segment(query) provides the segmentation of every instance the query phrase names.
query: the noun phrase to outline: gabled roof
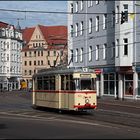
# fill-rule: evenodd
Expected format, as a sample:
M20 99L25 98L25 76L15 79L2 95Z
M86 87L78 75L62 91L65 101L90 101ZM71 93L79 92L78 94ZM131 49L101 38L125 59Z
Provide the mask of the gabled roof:
M30 40L33 33L35 29L35 27L32 27L28 28L22 29L22 32L23 40L26 41L27 44Z
M9 23L1 22L0 20L0 28L7 28L8 24Z
M14 25L13 25L0 21L0 28L7 28L11 26L15 29Z
M62 42L62 44L66 43L67 37L67 27L65 26L46 26L38 25L45 39L48 43L49 44L61 44Z
M38 26L44 37L44 38L48 44L66 44L67 42L67 27L65 26L48 26L38 25ZM36 27L29 27L31 28L26 28L22 30L23 36L23 40L25 40L27 44L29 42L31 38Z

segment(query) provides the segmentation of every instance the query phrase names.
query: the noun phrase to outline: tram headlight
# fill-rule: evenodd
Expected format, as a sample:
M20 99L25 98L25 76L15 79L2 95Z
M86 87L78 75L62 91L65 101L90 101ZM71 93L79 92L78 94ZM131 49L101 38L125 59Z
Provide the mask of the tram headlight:
M89 103L89 99L85 99L85 103L88 104Z

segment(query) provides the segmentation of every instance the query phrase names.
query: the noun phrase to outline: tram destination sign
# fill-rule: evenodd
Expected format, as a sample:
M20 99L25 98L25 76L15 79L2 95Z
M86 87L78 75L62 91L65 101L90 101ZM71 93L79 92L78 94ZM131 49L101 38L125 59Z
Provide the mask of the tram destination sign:
M80 77L83 78L91 78L91 74L80 74Z

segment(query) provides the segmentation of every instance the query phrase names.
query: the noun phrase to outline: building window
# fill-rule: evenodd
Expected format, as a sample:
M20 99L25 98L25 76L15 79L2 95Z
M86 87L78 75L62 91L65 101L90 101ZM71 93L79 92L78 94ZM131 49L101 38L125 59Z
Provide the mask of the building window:
M103 59L106 59L106 54L107 44L104 44L103 47Z
M9 42L7 42L7 50L9 50Z
M116 12L112 11L113 15L112 13L112 27L115 27L115 14L114 13Z
M70 26L70 32L72 38L73 36L73 25Z
M124 40L124 55L128 55L128 39L126 38L124 38L123 42Z
M36 51L34 51L34 57L36 57Z
M99 31L99 16L96 16L96 31Z
M84 61L83 60L83 48L81 48L80 51L80 62Z
M29 53L29 57L31 57L31 50Z
M70 6L71 13L73 13L73 3L71 3Z
M9 61L9 54L7 54L7 61Z
M80 35L83 35L83 21L81 21L80 24Z
M84 0L81 0L81 10L83 10L83 6L84 2L83 4Z
M92 33L92 18L90 18L89 21L89 33Z
M24 61L24 65L26 66L27 65L27 61Z
M38 61L38 65L40 65L40 61Z
M29 75L32 75L32 70L29 70Z
M73 50L70 50L71 56L71 62L73 62Z
M107 14L104 14L103 17L103 29L106 29L107 27Z
M25 54L25 57L27 57L27 52L23 53Z
M94 6L93 5L93 0L88 0L88 7Z
M34 65L36 65L36 61L34 61Z
M124 4L123 7L124 7L125 19L126 23L128 20L128 4Z
M43 51L41 51L41 56L43 56Z
M119 55L119 39L116 39L116 52L115 50L116 54L116 57L120 56Z
M96 60L99 60L99 45L96 45Z
M48 56L50 56L50 51L48 51Z
M29 65L31 66L31 61L29 61Z
M95 3L98 4L99 4L99 0L96 0Z
M116 23L119 23L119 6L116 6Z
M40 56L40 51L38 51L38 56Z
M41 60L41 65L43 65L43 60Z
M115 87L115 74L113 73L109 73L111 74L104 74L104 94L109 95L114 95ZM118 87L117 82L118 84L118 80L116 76L116 88L117 86ZM116 92L118 92L117 90ZM117 89L118 89L118 88L117 88Z
M76 1L75 6L75 12L78 12L78 1Z
M27 75L27 70L25 70L24 73L24 75Z
M93 60L92 59L92 46L89 46L89 61Z
M78 62L78 49L77 48L75 54L76 54L75 58L75 62Z
M78 34L78 23L76 23L75 26L75 35L77 38Z
M124 77L124 89L125 91L124 90L125 95L133 95L133 74L125 74Z

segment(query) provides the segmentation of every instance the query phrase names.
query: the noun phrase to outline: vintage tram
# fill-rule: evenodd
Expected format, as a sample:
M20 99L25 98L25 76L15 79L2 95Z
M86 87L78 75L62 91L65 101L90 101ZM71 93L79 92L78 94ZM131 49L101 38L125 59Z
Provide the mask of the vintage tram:
M64 110L70 110L79 111L92 110L96 109L97 105L96 84L96 75L94 71L89 69L75 68L53 68L51 69L43 69L41 70L37 73L33 75L33 87L32 106L35 108L40 107L44 107L57 109L61 111Z

